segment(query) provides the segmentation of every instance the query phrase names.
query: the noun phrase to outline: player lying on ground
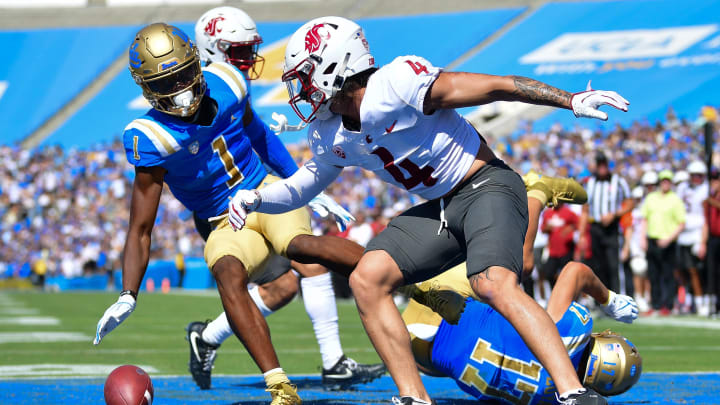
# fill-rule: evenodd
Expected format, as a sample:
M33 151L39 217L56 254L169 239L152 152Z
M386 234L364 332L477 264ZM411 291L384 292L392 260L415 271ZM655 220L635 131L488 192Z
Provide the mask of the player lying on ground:
M157 22L138 31L129 49L130 72L153 108L127 126L123 137L128 161L135 167L129 224L122 263L123 289L117 302L108 309L98 323L94 343L99 344L103 337L128 317L135 308L137 294L149 259L151 236L164 183L168 185L174 196L187 208L203 219L221 216L226 210L228 198L241 189L254 189L277 180L263 168L262 160L284 177L297 172L297 166L278 138L259 118L250 107L245 76L231 64L215 63L201 69L197 48L185 33L176 27ZM300 262L332 265L334 270L348 274L358 262L346 258L361 255L363 247L338 237L312 235L308 211L303 208L287 213L283 216L259 214L248 218L248 227L242 232L233 232L226 219L211 221L213 228L205 246L205 259L215 278L222 302L236 334L263 373L274 404L288 403L288 398L296 398L295 389L280 366L270 339L268 325L247 291L248 277L261 270L271 255L277 253Z
M428 200L393 219L386 230L372 240L349 280L364 327L397 385L400 396L392 401L405 404L426 404L431 400L415 367L408 334L391 296L397 287L429 278L448 268L467 261L467 275L475 293L510 321L556 382L563 404L606 404L606 400L581 385L550 316L518 286L523 267L523 243L528 224L527 197L520 177L493 154L474 128L457 113L454 109L502 100L548 105L572 110L577 117L608 118L598 107L607 104L626 111L627 101L614 92L590 90L575 95L529 78L514 76L505 77L459 72L444 72L418 56L402 56L377 70L362 29L352 21L337 17L323 17L308 22L292 35L286 49L283 79L288 85L292 105L300 118L309 123L308 140L315 156L290 178L259 190L240 190L230 203L230 223L237 229L244 227L247 212L282 213L303 205L335 180L345 166L361 166L388 182L404 188Z
M386 373L384 364L370 365L359 364L344 355L339 337L337 312L331 276L323 266L294 262L292 266L305 276L300 281L307 313L311 321L319 345L322 362L323 383L329 389L346 387L353 384L368 382ZM205 66L214 63L228 63L233 65L245 75L250 93L250 83L261 76L264 60L257 53L262 39L257 30L255 22L242 10L232 7L217 7L206 12L198 20L195 26L195 37L201 60ZM187 338L190 348L189 369L195 382L203 390L211 387L211 369L216 351L220 344L233 334L225 311L212 322L191 322L187 328ZM281 256L274 256L270 261L268 269L255 272L249 279L256 284L265 284L277 278L279 283L270 284L273 289L269 292L266 287L255 286L249 290L250 296L264 317L285 305L298 292L298 278L290 268L290 261ZM342 227L353 217L326 195L320 194L309 203L314 210L328 212L321 207L329 207ZM194 215L196 226L206 241L212 229L209 222ZM280 143L267 152L272 154L287 153Z
M453 378L461 389L484 403L500 400L509 404L556 404L557 390L547 371L539 362L509 322L487 304L479 302L465 275L464 263L420 285L422 289L432 288L451 289L465 297L470 297L458 324L453 326L426 307L411 299L402 316L411 336L413 354L419 369L429 375ZM562 270L548 302L547 312L555 324L578 376L586 387L591 388L603 395L617 395L626 391L639 380L642 369L642 361L635 346L625 338L611 332L592 333L593 321L587 308L576 302L581 293L588 294L599 303L606 314L618 321L630 323L637 318L637 306L630 297L614 293L606 288L589 267L578 262L570 262Z

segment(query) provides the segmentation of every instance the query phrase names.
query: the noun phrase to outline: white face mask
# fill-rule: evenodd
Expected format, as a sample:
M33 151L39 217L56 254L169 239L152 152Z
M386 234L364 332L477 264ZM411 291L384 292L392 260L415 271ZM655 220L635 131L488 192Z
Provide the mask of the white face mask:
M176 106L181 107L189 107L194 99L192 90L189 89L185 91L172 97L173 102Z

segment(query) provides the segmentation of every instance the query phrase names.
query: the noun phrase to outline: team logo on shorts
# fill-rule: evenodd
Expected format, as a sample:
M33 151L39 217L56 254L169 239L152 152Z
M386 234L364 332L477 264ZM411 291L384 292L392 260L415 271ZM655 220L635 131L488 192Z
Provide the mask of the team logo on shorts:
M199 141L195 141L188 146L188 151L193 155L198 153L199 151Z
M347 158L346 157L346 155L344 151L339 145L334 145L336 146L333 146L332 150L335 155L343 159Z

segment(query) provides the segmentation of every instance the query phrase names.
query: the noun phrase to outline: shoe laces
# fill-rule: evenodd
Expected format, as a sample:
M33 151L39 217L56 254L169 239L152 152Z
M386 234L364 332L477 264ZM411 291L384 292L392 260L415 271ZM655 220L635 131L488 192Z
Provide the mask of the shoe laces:
M267 388L266 391L271 393L272 398L272 404L279 405L292 405L296 404L294 396L290 395L282 388Z
M431 283L431 284L427 291L426 295L427 301L429 307L435 309L439 309L448 304L447 298L440 294L440 287L436 280Z
M356 370L358 367L358 363L354 360L350 358L346 358L343 362L343 364L351 370Z
M216 358L217 354L217 350L212 348L208 348L203 357L202 367L204 371L208 372L212 370L213 367L214 369L214 362Z

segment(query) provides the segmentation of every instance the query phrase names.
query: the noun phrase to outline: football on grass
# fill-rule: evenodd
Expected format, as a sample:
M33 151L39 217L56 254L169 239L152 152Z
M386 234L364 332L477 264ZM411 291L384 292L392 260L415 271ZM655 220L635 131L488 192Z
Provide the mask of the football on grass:
M104 396L106 404L111 405L152 405L154 392L152 382L148 374L144 370L139 367L131 365L123 365L113 370L107 378L104 387Z

